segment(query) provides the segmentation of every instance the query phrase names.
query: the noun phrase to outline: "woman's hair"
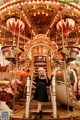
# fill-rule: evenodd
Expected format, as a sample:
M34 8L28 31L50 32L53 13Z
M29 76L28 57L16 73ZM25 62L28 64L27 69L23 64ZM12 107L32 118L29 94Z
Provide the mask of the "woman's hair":
M38 69L38 73L40 71L44 71L44 68L43 67L39 67Z
M42 72L43 74L45 78L46 72L46 71L43 67L39 67L38 69L38 73L40 71L44 71ZM46 76L46 81L48 84L48 80Z

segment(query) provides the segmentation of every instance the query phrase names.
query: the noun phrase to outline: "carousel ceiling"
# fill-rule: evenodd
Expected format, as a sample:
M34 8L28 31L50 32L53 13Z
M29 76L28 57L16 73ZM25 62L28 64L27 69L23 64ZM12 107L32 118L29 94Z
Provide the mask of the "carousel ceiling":
M11 45L15 44L21 46L19 47L24 47L25 43L30 40L31 42L37 34L44 34L49 37L51 41L55 41L59 47L60 48L62 47L63 43L68 45L75 46L80 46L80 6L76 3L77 4L64 3L52 0L22 0L13 0L13 2L9 0L5 0L7 1L3 3L0 5L0 44L5 45Z

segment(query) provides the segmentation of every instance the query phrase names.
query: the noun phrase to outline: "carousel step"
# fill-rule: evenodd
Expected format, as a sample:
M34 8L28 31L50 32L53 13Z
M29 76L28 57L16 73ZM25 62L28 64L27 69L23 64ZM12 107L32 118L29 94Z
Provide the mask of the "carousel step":
M46 61L42 61L36 60L38 61L34 61L34 63L46 63Z
M41 66L37 66L37 68L35 65L35 72L38 72L39 67L43 67ZM46 72L47 70L47 66L43 66L44 70L45 69Z
M48 110L52 110L52 105L50 105L48 106L47 104L47 107L43 105L42 109L43 107L43 111L47 109ZM30 106L30 110L37 110L37 105L33 106Z
M47 65L44 61L44 63L38 62L40 63L36 62L35 61L34 66L37 65L42 65L46 66Z
M42 65L35 65L33 66L37 69L40 67L47 68L47 66L45 65L40 64Z
M48 67L45 65L34 65L35 69L39 69L37 68L42 67L46 69Z
M30 102L30 105L34 105L32 106L39 104L33 100ZM52 103L50 102L44 102L43 105L52 105Z
M34 67L35 66L43 67L46 66L46 63L34 63Z
M33 84L32 87L32 89L35 89L36 88ZM50 89L50 87L48 86L45 88Z
M53 112L52 109L43 109L43 111L42 109L43 113L52 113ZM30 113L35 113L36 111L36 109L30 109Z

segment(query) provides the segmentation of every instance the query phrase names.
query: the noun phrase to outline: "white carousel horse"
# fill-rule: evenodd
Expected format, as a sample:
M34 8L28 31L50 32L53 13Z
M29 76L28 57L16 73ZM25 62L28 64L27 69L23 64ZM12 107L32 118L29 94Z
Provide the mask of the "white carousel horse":
M56 81L56 97L58 102L62 104L66 104L67 106L67 104L76 108L80 109L80 95L79 93L80 89L79 91L80 86L79 82L80 84L80 80L79 81L78 78L79 76L79 79L80 79L79 75L80 74L77 75L73 67L73 69L68 69L67 67L66 71L64 69L62 70L64 74L64 81ZM70 75L70 71L72 71L74 75L75 81L74 85L72 87L71 83L69 73ZM54 73L56 74L56 71L60 69L59 67L54 70L55 72ZM79 99L77 99L76 92L79 96ZM66 76L65 77L65 72L66 72ZM76 60L75 63L76 65ZM74 65L73 66L74 68Z

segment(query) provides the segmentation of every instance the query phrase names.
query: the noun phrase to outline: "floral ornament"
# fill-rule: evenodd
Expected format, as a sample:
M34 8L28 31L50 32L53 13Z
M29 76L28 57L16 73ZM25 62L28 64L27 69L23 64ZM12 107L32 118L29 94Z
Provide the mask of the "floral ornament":
M54 54L53 59L54 61L58 62L63 59L63 55L62 57L61 53L56 52L58 53Z
M21 53L21 49L19 47L15 47L13 51L12 52L14 56L15 56Z
M61 50L62 60L67 60L67 59L69 56L69 52L67 48L64 48Z
M55 54L54 53L53 59L54 61L59 62L60 60L64 61L62 60L67 60L65 59L69 56L69 52L67 48L63 48L63 49L59 51Z
M69 56L69 52L67 48L63 48L62 50L62 54L66 55L64 56Z

